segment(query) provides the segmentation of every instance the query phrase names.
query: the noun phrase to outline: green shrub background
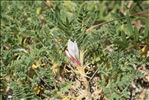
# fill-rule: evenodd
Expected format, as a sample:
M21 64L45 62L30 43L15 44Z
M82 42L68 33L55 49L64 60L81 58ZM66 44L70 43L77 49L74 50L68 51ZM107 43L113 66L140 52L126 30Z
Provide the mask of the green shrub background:
M1 3L1 31L0 35L1 39L0 44L1 42L1 76L2 84L1 82L2 92L3 98L6 98L7 92L6 94L7 87L13 90L13 96L14 100L20 100L20 98L24 98L28 99L39 100L43 98L48 98L52 97L59 98L58 92L67 91L70 82L65 82L65 84L58 84L60 89L49 89L56 84L54 75L51 67L55 64L62 67L63 66L69 64L69 62L64 53L69 39L76 40L80 49L84 54L84 64L96 66L98 69L98 73L100 74L101 80L98 81L99 85L103 90L105 95L111 100L125 100L129 95L128 89L132 81L137 78L144 76L136 70L138 66L145 65L149 65L148 58L145 53L140 53L140 45L142 44L149 45L149 16L140 15L136 15L136 13L145 11L149 9L149 1L142 1L133 2L130 8L128 7L129 1L125 2L121 1L74 1L51 1L47 3L44 1L6 1L2 0ZM35 86L37 86L43 82L44 80L44 86L40 90L40 94L39 96L36 89L35 91ZM137 20L141 21L141 25L144 27L138 28L132 24L132 22ZM34 66L39 67L33 69L33 65Z

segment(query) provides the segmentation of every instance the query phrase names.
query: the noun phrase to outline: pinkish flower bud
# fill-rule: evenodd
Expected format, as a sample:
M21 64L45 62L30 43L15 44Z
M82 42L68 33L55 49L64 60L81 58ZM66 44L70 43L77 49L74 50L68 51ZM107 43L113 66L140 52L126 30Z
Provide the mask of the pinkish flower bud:
M79 58L79 51L76 41L72 42L71 40L68 40L67 49L65 52L65 53L72 63L77 65L81 65L80 61L78 60Z

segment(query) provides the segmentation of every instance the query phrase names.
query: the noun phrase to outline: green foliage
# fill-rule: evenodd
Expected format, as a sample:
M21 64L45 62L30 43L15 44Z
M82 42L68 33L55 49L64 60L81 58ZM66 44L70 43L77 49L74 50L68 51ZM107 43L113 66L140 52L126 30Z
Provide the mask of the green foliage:
M98 73L101 79L99 81L99 87L103 89L105 96L112 100L124 100L128 97L129 93L129 87L131 82L138 77L142 76L136 69L138 65L146 64L148 59L149 58L144 58L139 54L138 45L144 43L149 43L149 19L145 17L132 15L137 12L144 10L149 8L141 7L137 6L137 5L149 4L147 1L138 4L138 2L133 2L133 8L129 10L127 7L126 14L121 14L120 9L123 2L117 1L59 1L51 2L52 7L47 5L42 1L1 1L1 47L1 77L3 81L2 85L4 89L9 86L13 91L13 98L17 100L21 98L34 99L42 99L43 96L47 97L50 95L55 95L55 98L59 98L57 93L66 91L71 83L67 81L59 86L60 89L51 90L50 88L56 84L51 68L53 64L58 64L61 66L68 63L67 59L64 53L68 39L76 40L80 49L85 52L84 57L84 65L94 65L99 68ZM44 90L45 92L39 96L33 90L36 85L41 85L41 80L44 81ZM132 25L132 21L136 20L141 20L144 27L139 29ZM32 69L32 67L36 62L40 62L38 69ZM2 95L7 95L4 91ZM126 6L124 3L124 8ZM92 29L88 31L88 29Z

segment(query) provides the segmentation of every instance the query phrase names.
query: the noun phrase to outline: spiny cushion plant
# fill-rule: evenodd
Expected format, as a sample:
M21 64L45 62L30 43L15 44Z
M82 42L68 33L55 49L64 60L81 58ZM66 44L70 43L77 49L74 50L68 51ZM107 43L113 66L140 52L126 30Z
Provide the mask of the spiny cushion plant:
M27 99L39 100L42 99L62 99L66 100L73 99L89 99L89 98L105 100L125 100L132 97L130 89L132 82L138 78L142 78L148 73L149 61L149 2L147 1L73 1L49 1L45 0L41 1L3 1L1 3L1 46L1 85L2 89L1 90L3 99L13 98L14 100ZM142 73L137 69L143 66L146 71ZM69 50L73 44L75 49L76 50ZM88 90L83 88L89 88Z

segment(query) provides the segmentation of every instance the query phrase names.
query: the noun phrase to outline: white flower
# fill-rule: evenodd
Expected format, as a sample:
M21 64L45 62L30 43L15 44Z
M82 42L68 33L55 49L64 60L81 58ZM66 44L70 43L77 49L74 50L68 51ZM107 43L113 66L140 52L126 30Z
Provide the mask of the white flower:
M67 46L67 50L65 52L68 58L75 64L80 65L79 56L79 51L76 41L72 42L71 40L68 40Z
M67 48L69 53L70 53L70 56L71 54L74 58L76 58L74 57L79 58L79 51L76 41L72 42L71 40L68 40Z
M147 53L147 57L149 57L149 50Z

